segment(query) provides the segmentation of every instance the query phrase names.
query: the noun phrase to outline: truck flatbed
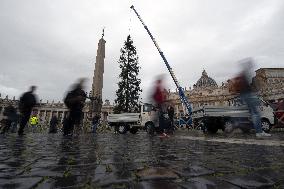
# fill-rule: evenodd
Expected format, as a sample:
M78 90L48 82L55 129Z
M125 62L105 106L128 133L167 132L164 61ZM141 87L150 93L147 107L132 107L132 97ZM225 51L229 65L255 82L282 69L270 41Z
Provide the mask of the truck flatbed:
M115 123L128 123L139 122L140 120L140 113L122 113L120 114L109 114L108 117L108 122Z
M206 106L193 110L192 118L194 119L204 117L232 117L230 118L239 117L250 117L250 114L248 109L247 106Z
M192 113L192 118L194 123L194 127L200 128L201 127L204 131L207 130L212 133L216 133L220 129L225 130L230 127L238 125L238 126L242 127L244 132L253 127L252 126L251 120L251 115L247 106L248 105L240 105L238 106L204 106L200 108L194 109ZM268 133L271 127L274 123L274 118L273 109L269 106L264 104L259 106L258 105L261 122L262 129ZM250 125L250 127L243 127L245 125Z

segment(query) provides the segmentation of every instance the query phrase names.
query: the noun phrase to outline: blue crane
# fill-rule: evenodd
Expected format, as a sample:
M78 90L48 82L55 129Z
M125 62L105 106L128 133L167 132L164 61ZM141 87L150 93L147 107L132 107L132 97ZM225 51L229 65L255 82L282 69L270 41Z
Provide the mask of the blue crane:
M130 8L134 10L135 13L139 19L149 35L157 49L165 64L175 84L178 89L181 102L185 105L188 111L189 115L193 114L192 113L192 110L191 105L186 97L183 89L180 85L173 71L164 55L164 54L158 45L155 39L142 19L136 10L133 5ZM192 119L190 117L190 124L192 123Z

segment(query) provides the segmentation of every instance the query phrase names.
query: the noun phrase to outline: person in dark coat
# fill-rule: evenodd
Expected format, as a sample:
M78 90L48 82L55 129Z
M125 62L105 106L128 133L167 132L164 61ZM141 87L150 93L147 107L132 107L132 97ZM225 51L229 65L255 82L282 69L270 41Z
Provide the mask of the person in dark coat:
M34 93L36 89L36 86L31 86L29 91L25 93L20 97L19 106L19 110L21 115L20 122L20 126L18 132L19 135L23 135L24 131L24 129L30 117L32 110L32 108L36 105L37 101L37 99Z
M99 115L95 115L92 120L93 132L94 133L96 133L96 130L99 123L100 117Z
M20 116L17 112L15 115L15 119L13 119L13 121L11 125L11 131L12 133L16 133L17 131L17 126L19 122L20 118Z
M10 128L11 127L13 122L17 122L17 111L15 107L11 105L7 106L4 110L3 115L6 117L2 120L3 126L4 124L1 134L2 134L6 133Z
M61 132L65 131L64 130L64 125L67 125L68 123L69 112L67 112L64 116L62 122Z
M167 110L170 121L171 126L170 124L170 130L173 131L174 129L174 109L171 105L169 106L168 106Z
M57 118L56 114L53 114L51 119L50 122L50 126L49 133L57 133L58 118Z
M75 86L66 96L64 100L65 105L69 108L69 115L63 126L63 134L64 136L71 135L73 134L74 126L75 125L79 126L80 122L81 123L83 116L82 112L85 102L87 96L84 90L83 91L83 87L85 80L86 79L80 79L79 81Z

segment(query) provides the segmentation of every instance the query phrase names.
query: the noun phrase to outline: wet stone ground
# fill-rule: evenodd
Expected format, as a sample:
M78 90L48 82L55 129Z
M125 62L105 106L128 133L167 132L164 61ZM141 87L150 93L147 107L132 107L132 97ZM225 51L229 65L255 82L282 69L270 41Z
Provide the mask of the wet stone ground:
M133 188L142 189L146 188L171 189L184 189L223 188L227 189L240 188L284 188L284 132L275 133L272 138L262 140L250 135L237 134L229 137L220 134L204 137L203 134L185 131L179 131L173 136L161 139L157 136L148 136L144 131L135 135L129 134L123 135L110 133L96 134L83 134L79 136L64 137L59 134L51 134L29 133L21 138L14 134L0 135L0 188ZM270 144L270 140L275 141ZM255 141L250 143L245 141Z

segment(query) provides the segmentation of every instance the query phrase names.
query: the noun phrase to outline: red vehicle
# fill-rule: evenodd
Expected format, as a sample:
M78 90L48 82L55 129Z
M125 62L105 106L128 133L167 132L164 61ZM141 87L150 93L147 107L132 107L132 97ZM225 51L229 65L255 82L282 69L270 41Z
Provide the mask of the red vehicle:
M284 100L281 100L280 102L276 104L275 109L275 116L277 120L277 125L276 123L275 127L284 127Z

